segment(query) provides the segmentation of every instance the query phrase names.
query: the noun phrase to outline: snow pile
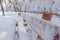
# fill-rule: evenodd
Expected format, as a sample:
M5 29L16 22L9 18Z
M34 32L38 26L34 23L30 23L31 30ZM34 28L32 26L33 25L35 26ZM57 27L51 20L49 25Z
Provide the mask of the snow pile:
M16 23L15 19L10 17L11 16L0 16L0 40L14 40L15 31Z

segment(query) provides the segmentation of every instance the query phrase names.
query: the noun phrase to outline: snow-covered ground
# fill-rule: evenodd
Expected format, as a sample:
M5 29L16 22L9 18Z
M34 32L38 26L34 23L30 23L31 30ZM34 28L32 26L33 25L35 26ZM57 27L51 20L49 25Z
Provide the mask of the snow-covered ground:
M54 14L52 18L51 21L46 21L46 20L42 19L42 15L41 14L37 15L37 14L32 13L30 14L30 13L26 13L26 14L24 14L25 16L24 16L25 20L27 20L28 23L32 26L33 29L38 32L39 35L41 35L43 39L43 40L53 40L53 36L54 36L54 34L59 33L60 31L58 32L57 29L59 30L60 29L60 18L58 16L55 16ZM50 27L52 27L51 30L50 30ZM42 30L46 29L45 31ZM56 28L58 28L56 29ZM46 31L46 30L48 30ZM52 33L50 34L50 33ZM46 27L45 26L46 26ZM45 27L45 28L44 28ZM50 31L49 31L50 30ZM57 31L57 32L56 31ZM56 33L55 32L56 32ZM48 38L47 38L48 37Z
M12 18L9 16L0 16L0 40L14 40L15 30L16 26L16 22L14 18Z
M5 17L3 18L4 20L3 21L5 23L4 20L8 22L11 22L6 20L11 20L11 19L9 19L11 17L13 19L14 18L16 20L16 22L18 22L18 26L15 31L17 31L15 32L17 34L15 35L15 40L36 40L37 39L37 35L39 34L42 37L43 40L53 40L53 37L55 33L55 30L57 30L55 27L57 27L59 29L59 33L60 33L60 25L59 24L60 24L60 18L58 16L55 16L54 14L50 22L42 19L42 14L34 14L34 13L29 13L27 12L27 13L22 13L21 11L20 13L22 13L22 15L21 16L18 16L18 14L16 12L8 12L5 15L8 19L5 20ZM23 22L23 19L25 19L29 25L30 26L24 27L23 23L25 23ZM46 31L44 27L44 25L46 26ZM56 31L57 34L58 32ZM50 28L51 28L51 31ZM14 22L12 21L12 22ZM49 26L47 27L47 26ZM50 27L50 26L52 26ZM48 31L50 31L48 32ZM48 34L46 35L46 34ZM0 16L1 17L1 16ZM0 19L1 20L1 19ZM1 21L2 22L2 21ZM4 26L4 25L3 25ZM31 26L32 26L32 27ZM52 28L51 27L52 27ZM44 30L45 30L45 31ZM51 33L51 34L50 33ZM44 35L45 34L45 35ZM33 37L33 38L32 38ZM48 37L48 38L47 37Z
M3 3L4 10L5 12L4 12L6 17L6 20L5 17L3 17L1 15L4 15L2 14L3 13L2 10L1 10L1 12L0 12L0 25L1 27L0 30L2 30L0 34L2 35L0 36L0 40L4 40L5 39L5 40L14 40L13 37L15 36L15 40L36 40L37 39L37 35L40 35L43 40L53 40L53 37L56 33L59 33L60 36L60 17L57 16L55 15L53 15L51 21L46 21L46 20L42 19L42 14L38 14L38 13L35 14L35 13L28 13L28 12L26 12L25 14L24 13L20 12L21 14L20 16L18 16L18 13L13 11L15 11L14 5L9 2L8 0L5 0L8 1L8 2L6 2L6 4L4 4L5 3L5 1L3 1L4 3ZM24 1L22 0L22 1L18 1L18 5L15 6L18 6L19 11L41 12L42 11L44 12L44 11L52 12L53 14L57 14L60 15L60 0L31 0L31 1L29 0ZM16 28L16 30L12 27L13 25L12 24L14 24L14 22L16 20L16 22L18 22L18 27ZM24 18L30 25L26 27L24 27L23 23L25 23L23 21ZM14 31L16 33L16 35L14 35L14 33L13 32ZM7 34L5 33L5 31L7 31ZM56 31L58 29L59 32ZM46 10L43 9L46 8ZM15 20L13 20L13 17ZM3 30L4 32L2 33ZM56 27L58 28L56 29ZM5 30L6 28L7 30ZM5 37L3 37L5 35ZM12 1L12 2L14 2ZM10 18L10 17L12 17ZM9 24L7 25L7 24ZM30 25L32 25L30 26ZM33 26L31 27L31 26ZM2 28L2 27L4 27ZM8 27L10 27L8 28ZM45 27L47 27L45 28ZM10 29L12 29L10 30ZM44 34L46 34L44 35ZM6 35L8 35L6 36ZM0 8L1 9L1 8ZM7 11L7 12L6 12ZM12 18L12 19L11 18ZM4 19L4 20L3 20ZM12 21L13 20L13 21ZM14 26L15 27L15 26ZM7 27L7 28L6 27ZM3 29L4 29L4 30ZM14 29L14 30L13 30ZM8 31L7 31L8 30ZM12 31L13 30L13 31ZM16 31L16 32L15 31ZM3 37L3 38L2 38ZM11 39L12 38L12 39Z

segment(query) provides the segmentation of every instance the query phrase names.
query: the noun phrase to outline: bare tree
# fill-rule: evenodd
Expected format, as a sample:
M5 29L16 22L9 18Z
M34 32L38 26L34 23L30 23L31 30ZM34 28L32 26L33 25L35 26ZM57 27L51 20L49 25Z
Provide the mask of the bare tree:
M1 9L2 9L3 16L5 16L3 6L2 4L2 0L0 0Z
M17 12L19 11L17 4L18 6L18 4L17 0L14 0L13 5L16 13Z

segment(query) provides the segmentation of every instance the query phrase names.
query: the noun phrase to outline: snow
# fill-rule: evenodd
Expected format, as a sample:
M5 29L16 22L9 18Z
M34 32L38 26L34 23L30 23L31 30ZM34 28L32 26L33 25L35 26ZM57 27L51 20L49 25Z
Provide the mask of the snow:
M36 40L38 34L41 35L42 38L43 38L43 40L50 40L50 39L53 40L53 36L56 35L56 33L58 33L56 30L57 30L56 27L58 27L58 30L60 30L60 25L59 24L60 24L59 20L60 21L60 18L58 16L55 16L54 14L50 22L42 19L42 14L34 14L34 13L29 13L27 12L27 13L23 13L23 17L17 16L17 15L11 14L13 18L14 17L18 23L19 25L19 27L17 28L18 29L18 34L19 34L19 40ZM31 29L30 26L26 27L23 26L23 18L25 18L29 24L33 26ZM46 31L44 28L46 26ZM33 31L37 31L38 33L35 32ZM15 37L18 38L18 36ZM50 30L50 28L52 29ZM39 24L39 23L41 23ZM44 26L44 25L46 25ZM47 26L49 26L47 27ZM50 27L50 26L52 26ZM44 34L46 34L44 35ZM51 28L52 27L52 28ZM34 29L34 30L33 29ZM44 31L45 30L45 31ZM33 38L32 37L33 37ZM47 38L48 37L48 38Z
M17 16L17 13L15 12L5 12L5 16Z
M56 35L56 33L58 33L58 32L56 32L57 29L59 30L59 35L60 35L60 18L54 15L53 16L52 18L51 21L47 21L42 19L42 14L39 14L37 13L35 14L35 13L29 13L27 12L25 15L23 12L22 16L18 16L18 13L14 12L14 7L13 4L9 3L9 1L8 0L6 0L6 4L3 3L3 6L4 6L4 11L8 11L5 13L6 16L5 17L0 16L1 19L0 20L1 22L0 23L1 28L0 28L0 34L1 36L0 36L0 40L4 40L5 39L5 40L14 40L13 36L14 37L14 32L15 32L15 21L18 22L19 25L18 26L17 30L16 31L18 33L18 35L15 35L15 37L18 39L15 39L15 40L18 40L19 39L19 40L36 40L36 38L38 34L42 37L43 40L53 40L53 36ZM58 14L59 15L60 14L60 0L32 0L30 1L30 0L25 0L24 2L23 0L20 1L17 0L18 1L18 4L17 4L18 5L19 11L31 11L31 12L40 12L43 11L44 12L44 11L53 12L53 14ZM23 26L23 18L27 20L27 22L31 25L32 25L32 28L30 28L30 26L26 27ZM0 13L0 15L2 15L2 12ZM37 31L37 33L33 31ZM46 10L43 9L46 8ZM14 24L13 26L12 24ZM58 28L56 29L56 27ZM13 2L13 0L12 1ZM53 3L53 2L55 2ZM5 5L7 5L5 6ZM5 8L5 7L7 7ZM0 9L2 9L0 8ZM3 20L3 19L5 19ZM47 27L45 28L45 27ZM35 29L33 30L33 29ZM12 31L12 30L14 30ZM18 36L20 36L18 37ZM13 19L14 18L14 19ZM10 35L11 34L11 35Z
M22 22L21 24L20 22L19 27L19 40L36 40L37 38L37 34L32 30L33 29L29 27L31 26L28 26L24 27Z
M53 2L55 1L51 0L45 0L45 5L46 11L50 12L50 10L52 7L54 3Z
M27 34L29 38L29 40L36 40L37 38L38 33L37 33L32 29L30 25L29 25L25 27Z
M16 23L15 19L8 16L0 16L0 40L14 40L14 36L15 32Z
M54 14L58 13L56 14L60 14L60 7L59 9L60 5L60 1L59 3L60 0L24 0L26 1L20 0L21 1L17 0L18 2L16 6L18 7L18 11L25 11L38 12L44 11L53 12ZM13 1L13 0L12 1L12 3L9 2L9 0L6 0L6 4L5 5L5 0L4 2L3 0L4 4L2 4L6 6L2 6L4 7L4 11L9 12L14 12L15 9L13 3L12 5ZM46 10L43 9L46 8ZM57 9L57 10L56 11L56 9Z
M19 40L36 40L37 36L37 34L29 27L31 26L24 27L23 22L23 18L20 18L20 21L18 23L18 28ZM32 37L33 37L33 38L32 39Z
M57 29L60 28L59 24L60 24L59 20L60 20L58 17L53 16L52 20L50 21L43 20L42 18L39 19L39 16L40 17L42 17L35 14L31 13L32 14L26 13L24 17L27 22L33 27L31 28L35 30L33 31L35 31L41 36L43 40L53 40L54 34L55 36L58 32ZM58 22L59 22L59 23L58 24ZM38 16L38 17L37 17L37 16Z
M53 15L51 22L56 25L60 28L60 18L57 16Z
M59 3L55 3L52 7L52 12L55 13L60 14L60 4Z
M53 14L56 14L57 11L57 14L60 14L60 7L59 9L60 5L60 1L59 3L60 0L55 1L57 0L37 0L30 2L29 1L29 0L26 2L20 2L22 3L21 6L21 11L26 11L35 12L39 12L44 11L53 12ZM43 9L46 8L46 10ZM58 10L56 10L57 7ZM22 7L22 5L23 5L23 6Z
M22 22L19 22L19 27L18 25L19 29L19 40L28 40L26 30L23 25L23 20L19 20ZM22 18L21 17L21 19L22 19Z
M1 40L3 40L6 39L6 40L14 40L13 36L14 38L15 26L11 24L15 24L15 22L18 22L18 27L16 31L17 31L18 35L15 35L16 38L15 38L15 40L18 40L19 39L19 40L36 40L37 39L37 36L39 34L42 37L43 40L53 40L54 35L56 35L58 32L57 32L57 28L60 31L60 25L59 24L60 24L60 18L58 16L53 15L52 20L51 21L47 21L42 19L42 14L34 14L34 13L28 13L28 12L27 13L23 13L22 16L17 16L15 13L11 13L11 14L6 14L6 16L0 16L1 19L0 20L1 22L0 22L0 26L3 26L3 28L0 28L0 30L2 30L2 31L0 31L0 32L2 32L2 33L0 33L2 35L0 37ZM24 25L23 24L24 22L23 22L23 18L26 19L27 21L32 26L32 28L30 26L24 27ZM6 25L6 29L5 29L5 25ZM3 22L5 22L3 23ZM3 24L5 24L3 25ZM8 27L8 26L10 26ZM56 28L56 27L58 27ZM7 31L7 30L9 30ZM12 30L14 30L12 31ZM37 31L35 32L35 31ZM36 32L38 32L36 33ZM4 19L4 20L3 19ZM8 25L7 25L8 24ZM3 30L4 29L4 30ZM6 29L7 29L7 30ZM2 31L3 31L3 32ZM60 33L60 32L59 32ZM7 36L6 36L7 35ZM4 36L4 37L3 36ZM3 38L2 37L3 37ZM7 39L8 38L8 39Z

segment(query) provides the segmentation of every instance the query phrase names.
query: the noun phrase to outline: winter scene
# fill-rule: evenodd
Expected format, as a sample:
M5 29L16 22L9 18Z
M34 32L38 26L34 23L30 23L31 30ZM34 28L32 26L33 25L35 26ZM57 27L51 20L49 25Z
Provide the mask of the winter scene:
M0 0L0 40L60 40L60 0Z

